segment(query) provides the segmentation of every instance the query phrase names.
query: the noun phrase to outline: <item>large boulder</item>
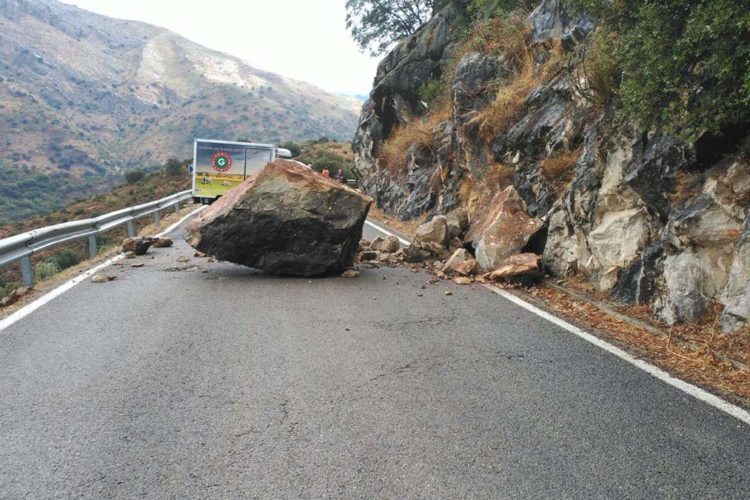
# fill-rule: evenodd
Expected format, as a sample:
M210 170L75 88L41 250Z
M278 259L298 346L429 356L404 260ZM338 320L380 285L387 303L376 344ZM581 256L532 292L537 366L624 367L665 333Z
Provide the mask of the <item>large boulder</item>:
M470 228L466 236L466 241L470 241L475 250L475 255L481 271L491 271L498 268L505 259L522 251L532 237L543 228L544 224L540 219L529 216L525 203L513 186L509 186L494 199L486 215L478 219Z
M304 276L341 273L352 264L372 200L338 182L321 176L297 161L277 160L267 165L255 178L249 179L216 202L187 228L188 243L200 251L217 258L278 274Z

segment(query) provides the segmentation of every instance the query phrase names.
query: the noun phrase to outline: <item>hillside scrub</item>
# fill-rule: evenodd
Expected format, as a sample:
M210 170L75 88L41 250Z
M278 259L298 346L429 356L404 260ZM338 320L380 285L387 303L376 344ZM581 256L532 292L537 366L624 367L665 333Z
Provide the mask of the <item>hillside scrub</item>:
M599 50L604 50L619 70L620 80L617 94L620 98L625 116L638 122L645 128L664 128L691 141L707 131L717 135L731 126L750 122L750 0L703 0L687 2L683 0L668 0L657 2L642 0L615 2L608 0L567 0L566 6L591 15L601 26L602 33L599 39L608 42L596 44Z
M298 146L300 151L299 155L295 156L295 160L311 166L315 170L319 172L327 168L332 176L337 172L339 168L344 169L344 174L347 179L355 177L352 171L352 165L353 157L350 144L334 142L326 138L321 138L317 140L303 142Z

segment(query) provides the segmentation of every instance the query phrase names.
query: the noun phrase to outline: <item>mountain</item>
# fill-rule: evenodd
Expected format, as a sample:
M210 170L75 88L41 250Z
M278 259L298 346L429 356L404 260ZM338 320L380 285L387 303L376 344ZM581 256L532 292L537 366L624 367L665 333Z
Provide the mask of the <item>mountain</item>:
M361 101L329 94L314 86L253 68L240 59L202 47L167 30L142 23L107 18L52 0L0 0L0 173L4 181L0 186L0 218L17 219L62 205L72 199L107 188L120 179L125 169L159 164L170 157L190 157L193 137L251 140L271 143L324 136L348 140L355 130Z

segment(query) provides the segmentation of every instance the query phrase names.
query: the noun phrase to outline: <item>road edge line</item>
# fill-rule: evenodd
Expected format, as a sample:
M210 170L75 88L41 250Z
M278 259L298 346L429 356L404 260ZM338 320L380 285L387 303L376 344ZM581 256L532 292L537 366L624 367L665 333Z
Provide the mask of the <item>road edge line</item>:
M489 284L483 284L484 287L530 312L603 350L644 371L653 377L741 421L750 426L750 412L743 409L703 389L676 377L652 364L640 359L617 347L528 302L513 294ZM366 219L365 223L388 236L396 236L402 244L409 245L408 241L390 232L381 226Z
M85 271L42 296L0 321L0 333L14 324L32 313L103 269L112 265L124 258L124 254L120 254L112 258ZM168 234L173 231L189 218L205 208L205 206L201 206L183 217L178 221L156 235L158 237Z
M707 391L674 376L660 368L634 356L619 348L531 304L513 294L486 283L484 287L519 306L588 342L629 363L646 372L650 375L705 403L734 417L750 426L750 412L743 409Z
M383 227L370 221L369 219L366 219L364 223L370 226L381 232L387 236L393 236L397 238L402 245L409 245L410 243L409 241L389 231Z

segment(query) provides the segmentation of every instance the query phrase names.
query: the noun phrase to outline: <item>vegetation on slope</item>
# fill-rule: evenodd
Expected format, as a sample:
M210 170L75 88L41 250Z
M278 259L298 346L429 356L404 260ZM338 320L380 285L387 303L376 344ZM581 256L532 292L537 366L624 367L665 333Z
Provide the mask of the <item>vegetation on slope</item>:
M92 196L75 202L62 209L22 221L0 223L0 239L41 227L68 221L84 219L93 217L131 206L155 200L191 188L191 179L187 171L187 165L192 160L170 160L157 171L147 173L139 180L119 186L106 193ZM37 280L44 280L78 263L86 257L86 240L57 246L36 256L34 268ZM0 268L0 299L20 284L19 270L17 264ZM126 235L121 227L99 237L100 245L116 244Z

